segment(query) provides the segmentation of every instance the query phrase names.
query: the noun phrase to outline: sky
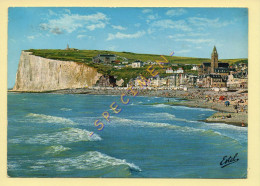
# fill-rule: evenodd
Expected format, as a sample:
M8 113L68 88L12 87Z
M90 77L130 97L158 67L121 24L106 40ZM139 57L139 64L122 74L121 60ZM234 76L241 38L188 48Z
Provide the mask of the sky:
M215 44L220 59L248 58L248 12L247 8L144 8L114 8L70 7L60 7L56 8L48 7L34 8L16 7L8 9L8 88L12 88L14 84L20 56L22 50L33 49L65 49L68 43L71 48L91 50L102 50L123 51L139 53L169 55L174 51L174 56L209 58Z

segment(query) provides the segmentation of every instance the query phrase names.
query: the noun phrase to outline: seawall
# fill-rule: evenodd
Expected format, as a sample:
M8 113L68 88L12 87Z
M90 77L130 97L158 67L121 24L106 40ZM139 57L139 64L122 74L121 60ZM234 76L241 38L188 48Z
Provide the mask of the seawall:
M91 87L96 83L102 74L98 73L96 68L90 67L85 64L71 61L64 61L49 59L37 56L32 55L31 52L22 51L20 58L18 69L16 75L16 80L14 88L13 86L13 91L41 92L53 90L68 89L80 88Z

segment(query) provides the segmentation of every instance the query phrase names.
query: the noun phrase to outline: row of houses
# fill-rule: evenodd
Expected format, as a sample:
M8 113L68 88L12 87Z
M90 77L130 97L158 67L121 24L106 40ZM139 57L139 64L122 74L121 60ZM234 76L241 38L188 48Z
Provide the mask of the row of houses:
M116 80L115 77L106 75L102 76L97 83L97 86L102 87L116 87L131 86L131 85L137 88L141 88L141 86L144 86L148 88L172 88L184 86L189 87L194 86L212 88L222 88L226 87L231 89L248 88L247 84L248 84L247 74L244 72L240 73L237 73L226 76L216 75L211 74L207 75L203 75L203 77L197 76L190 74L181 73L172 75L173 76L161 77L157 76L157 77L147 79L147 84L145 85L141 85L139 81L143 82L141 77L134 78L136 79L131 79L127 85L124 84L124 80L123 79L119 80Z
M170 67L166 69L166 74L180 73L184 73L183 67L182 69L181 67L174 71L174 70Z
M159 77L159 76L152 78L147 79L145 87L156 88L173 88L183 86L190 86L195 85L196 81L196 79L194 79L195 76L189 74L179 73L181 74L176 74L171 76L163 77ZM141 77L137 77L134 81L131 81L130 80L129 85L133 85L138 88L142 88L140 87L145 85L139 83L142 81L142 79Z
M140 80L142 83L143 79L139 76L138 77L134 79L130 79L127 85L125 84L123 79L119 80L116 80L116 78L112 76L107 75L101 76L96 85L96 86L103 87L114 87L119 86L117 87L128 86L133 86L137 88L139 88L142 86L156 88L171 88L178 87L183 85L188 86L194 86L196 83L196 76L189 74L179 73L181 74L175 74L171 76L164 77L160 77L160 76L148 78L146 82L148 84L144 85L140 85Z
M247 72L240 72L238 73L227 75L226 76L213 74L202 75L197 78L197 80L196 84L200 87L216 87L220 88L225 87L233 89L242 88L248 88L248 79ZM240 75L243 74L245 75Z
M139 83L143 81L140 76L134 79L130 79L127 85L125 84L123 79L119 80L112 76L106 75L102 76L97 83L97 86L102 87L116 87L131 86L131 85L137 88L141 88L141 86L146 86L144 87L151 88L172 88L184 86L189 87L194 86L212 88L222 88L227 87L233 89L244 88L248 88L247 85L248 83L247 72L240 72L224 76L216 74L210 74L198 76L191 74L181 73L177 73L170 76L164 77L156 76L158 77L152 77L147 79L147 84L143 85Z

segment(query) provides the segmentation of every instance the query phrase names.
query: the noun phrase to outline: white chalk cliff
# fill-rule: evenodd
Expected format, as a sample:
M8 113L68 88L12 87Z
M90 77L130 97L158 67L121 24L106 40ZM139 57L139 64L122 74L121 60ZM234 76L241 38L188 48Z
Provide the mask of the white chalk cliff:
M22 51L20 58L18 69L16 76L16 80L15 85L13 88L14 91L22 91L39 92L44 91L64 89L79 88L92 87L98 80L102 74L98 73L96 68L90 67L83 63L76 62L70 61L64 61L49 59L33 55L29 52Z

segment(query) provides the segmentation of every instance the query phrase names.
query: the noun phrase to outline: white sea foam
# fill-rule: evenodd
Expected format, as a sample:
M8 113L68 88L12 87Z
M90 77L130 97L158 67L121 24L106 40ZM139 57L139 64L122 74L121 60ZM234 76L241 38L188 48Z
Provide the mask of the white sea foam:
M110 125L113 125L114 121L113 123L112 120L113 118L113 122L115 119L116 122L120 122L121 124L131 122L132 123L136 120L134 120L123 118L118 117L114 116L110 116L111 120Z
M123 125L130 126L146 127L155 128L166 128L174 130L177 130L178 132L189 133L194 132L198 133L211 134L211 133L215 135L222 135L221 133L211 130L209 130L198 128L184 126L180 126L166 123L156 122L149 122L134 120L123 118L115 117L110 117L113 119L110 119L116 122L111 122L110 125L113 126ZM181 120L183 119L179 118L175 118L175 119L179 119ZM185 119L182 120L184 121L185 121Z
M73 109L66 108L62 108L59 110L66 111L71 111Z
M230 125L222 124L210 124L202 122L198 122L200 123L204 123L206 125L202 128L197 128L185 126L180 126L166 123L158 122L148 122L135 120L123 118L116 117L112 117L112 118L115 122L115 124L112 124L114 122L110 122L112 126L124 125L129 126L135 126L142 127L147 128L145 127L156 128L167 128L171 130L176 130L176 131L189 134L198 133L201 135L213 136L217 136L231 139L237 141L238 139L232 135L228 134L226 134L225 130L234 128L238 130L241 130L240 133L245 131L247 130L246 128L238 127ZM157 113L155 114L161 115L165 117L167 116L172 118L171 120L179 121L192 122L199 123L195 121L190 121L185 119L179 118L175 118L174 115L162 113ZM223 129L223 131L222 131L218 129ZM242 141L246 141L244 140L242 139ZM210 127L213 126L215 127Z
M222 123L207 123L208 126L213 128L222 129L226 129L224 130L229 129L230 129L238 131L245 132L247 131L247 127L242 127L228 124Z
M38 169L36 170L41 169L45 168L45 166L30 166L31 169Z
M172 107L170 105L160 104L156 104L151 106L161 108L168 107Z
M30 113L26 115L26 117L30 117L33 122L42 123L47 123L64 124L69 124L71 125L76 124L71 120L66 118L54 116L47 115L41 114Z
M12 139L8 139L8 143L15 143L13 144L17 143L21 143L23 141L19 138L14 138Z
M207 111L214 111L214 110L207 108L192 107L182 106L174 106L173 104L172 108L175 108L179 110L192 110Z
M21 167L19 166L21 165L19 165L15 162L8 161L8 162L7 166L8 170L16 170Z
M65 130L53 133L43 134L39 134L29 138L29 139L24 138L20 137L20 141L24 141L25 143L34 144L64 144L82 141L98 141L102 140L100 136L96 134L94 134L91 136L90 137L91 132L87 131L87 130L75 128L70 128Z
M122 159L118 159L99 152L97 151L91 151L87 152L82 155L75 157L60 159L54 159L45 161L41 160L34 163L36 164L32 167L35 168L42 169L42 166L46 167L46 165L49 167L53 167L57 169L59 171L67 171L75 169L88 170L96 170L108 167L121 165L125 165L129 167L131 169L137 171L142 171L139 167L132 163L128 163L126 160Z
M162 104L155 104L150 106L162 108L166 107L170 107L180 110L192 110L207 111L214 111L214 110L207 108L191 107L185 106L173 105L169 105L161 103Z
M143 127L163 127L173 129L182 129L182 130L186 128L186 129L197 130L203 130L201 129L197 129L190 127L184 127L171 124L166 123L154 122L149 122L134 120L124 118L114 117L112 116L111 118L115 119L116 123L116 124L113 125L118 125L119 122L121 126L122 125L133 125ZM175 116L170 116L173 117ZM111 123L113 126L112 122Z
M161 119L159 118L164 119L176 119L176 116L174 114L166 113L147 113L146 116L150 118L150 117L154 118L158 118Z
M205 123L204 128L207 130L215 130L220 131L221 135L225 136L229 138L231 138L235 140L243 143L243 142L247 141L247 128L245 127L236 126L222 123Z
M166 113L147 113L143 116L141 117L144 118L153 118L163 120L169 120L169 119L173 121L181 121L191 123L200 123L202 122L189 120L182 118L177 118L174 114ZM141 118L140 116L136 118Z
M53 146L49 147L47 151L46 150L46 154L57 154L61 152L68 151L66 150L71 150L71 148L65 147L61 145L56 145L58 146Z

